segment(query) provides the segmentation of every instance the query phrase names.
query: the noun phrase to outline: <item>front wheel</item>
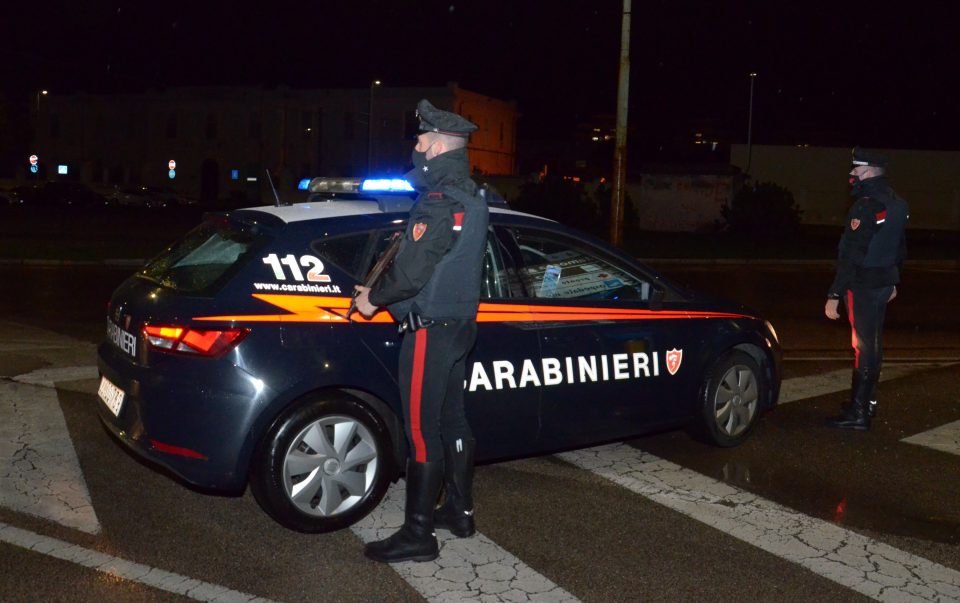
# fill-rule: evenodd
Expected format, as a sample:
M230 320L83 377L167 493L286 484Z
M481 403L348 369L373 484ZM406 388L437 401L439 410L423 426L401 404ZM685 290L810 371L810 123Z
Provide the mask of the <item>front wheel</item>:
M764 374L755 360L745 352L733 350L720 357L708 371L701 389L701 433L710 443L723 447L733 447L743 442L754 428L760 414L761 404L766 394L766 384Z
M329 532L349 526L366 516L383 499L390 481L390 438L388 429L379 415L360 401L344 394L325 393L304 400L279 417L265 435L254 457L250 479L251 490L258 503L274 520L292 530L308 533Z

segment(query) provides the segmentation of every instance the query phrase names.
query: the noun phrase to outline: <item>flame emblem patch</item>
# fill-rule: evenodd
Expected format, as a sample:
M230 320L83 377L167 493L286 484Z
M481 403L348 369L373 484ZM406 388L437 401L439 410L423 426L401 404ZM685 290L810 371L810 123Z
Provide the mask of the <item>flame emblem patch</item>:
M412 229L412 237L415 242L420 240L425 233L427 228L427 224L423 223L415 223Z
M666 366L668 371L671 375L675 375L679 369L682 361L682 349L676 349L676 348L666 352Z

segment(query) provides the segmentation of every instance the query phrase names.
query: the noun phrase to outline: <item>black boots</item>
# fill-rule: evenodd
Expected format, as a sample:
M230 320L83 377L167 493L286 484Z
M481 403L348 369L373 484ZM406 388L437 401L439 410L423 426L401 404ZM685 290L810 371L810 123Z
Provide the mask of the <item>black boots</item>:
M444 450L445 458L445 498L443 504L434 511L434 524L436 528L449 530L453 534L459 537L470 537L476 532L473 514L472 485L474 470L474 457L475 441L459 439L446 445Z
M871 399L878 376L878 371L860 368L853 371L850 403L839 416L828 421L829 426L842 429L850 429L862 431L870 430L871 416Z
M443 475L443 462L419 463L410 460L407 466L406 485L405 521L400 530L384 540L370 543L366 546L364 553L370 559L381 562L428 561L435 559L439 552L439 546L435 536L433 514Z

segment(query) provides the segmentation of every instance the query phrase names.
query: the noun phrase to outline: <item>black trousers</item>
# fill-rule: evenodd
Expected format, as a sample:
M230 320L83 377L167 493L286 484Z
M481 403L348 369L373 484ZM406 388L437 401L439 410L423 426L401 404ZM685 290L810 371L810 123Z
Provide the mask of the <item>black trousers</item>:
M852 335L851 341L855 356L854 368L879 372L882 362L882 333L887 303L893 291L893 285L877 288L856 288L847 291L846 304Z
M476 341L477 326L475 320L438 320L432 326L403 334L399 361L399 382L408 442L412 459L418 463L442 461L444 443L453 443L459 438L472 439L472 434L465 415L463 397L466 357Z

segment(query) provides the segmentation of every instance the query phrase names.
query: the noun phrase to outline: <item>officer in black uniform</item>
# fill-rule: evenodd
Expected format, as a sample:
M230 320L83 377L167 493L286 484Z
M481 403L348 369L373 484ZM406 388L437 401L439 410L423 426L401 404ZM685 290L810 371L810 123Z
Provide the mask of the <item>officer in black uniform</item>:
M438 109L423 99L417 109L421 129L412 156L414 168L407 176L420 194L411 210L406 232L393 265L371 289L357 286L356 308L367 317L384 305L399 323L403 335L399 363L399 382L410 455L407 463L405 521L402 528L387 539L367 545L365 555L380 562L427 561L436 558L439 550L433 527L444 528L463 538L474 533L472 493L474 440L464 412L463 397L466 357L476 340L476 320L488 223L488 207L471 177L466 147L469 136L478 126L456 114ZM446 494L442 507L434 508L443 481Z
M885 175L887 159L874 152L855 147L850 175L854 203L848 213L845 229L840 241L836 274L827 296L825 315L831 319L837 319L840 300L844 301L852 331L852 344L855 356L850 402L839 416L829 421L831 427L869 431L871 419L876 414L875 388L882 364L882 332L886 306L896 295L906 251L905 230L909 216L908 204L892 190Z

